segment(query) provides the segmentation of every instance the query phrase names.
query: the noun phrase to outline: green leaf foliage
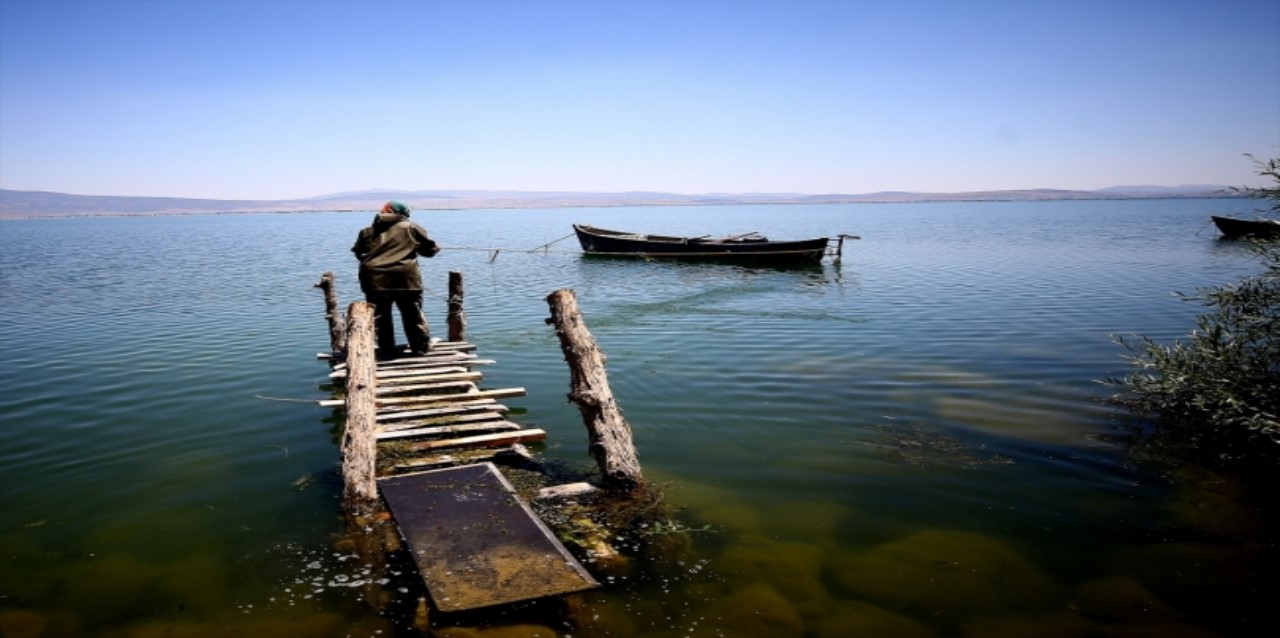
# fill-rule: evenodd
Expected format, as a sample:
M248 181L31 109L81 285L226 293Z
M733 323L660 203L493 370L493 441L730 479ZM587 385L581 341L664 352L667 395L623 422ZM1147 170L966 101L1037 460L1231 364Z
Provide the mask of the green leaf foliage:
M1124 377L1105 380L1121 390L1116 398L1141 415L1151 419L1151 437L1225 461L1267 465L1280 461L1280 242L1256 242L1252 245L1265 267L1261 274L1180 297L1187 301L1201 303L1208 310L1197 318L1195 331L1169 346L1144 336L1112 338L1130 351L1131 370ZM1259 172L1280 182L1280 161L1262 162L1255 159ZM1272 201L1280 207L1280 188L1254 189L1237 189Z

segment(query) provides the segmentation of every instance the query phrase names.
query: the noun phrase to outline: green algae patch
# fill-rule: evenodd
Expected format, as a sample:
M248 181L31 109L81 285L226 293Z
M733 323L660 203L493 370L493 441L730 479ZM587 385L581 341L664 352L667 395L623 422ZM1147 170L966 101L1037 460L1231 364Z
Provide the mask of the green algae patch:
M806 630L800 614L793 604L772 587L761 583L734 592L712 603L700 615L706 618L708 622L690 631L688 635L697 638L716 636L733 636L737 638L801 638Z
M1211 535L1235 541L1262 537L1264 527L1259 509L1247 503L1247 493L1244 485L1237 480L1194 467L1184 467L1177 470L1179 474L1174 495L1169 505L1169 512L1175 523Z
M862 602L841 602L837 610L818 621L810 629L810 635L814 638L847 638L853 636L905 638L934 638L934 632L924 624L877 606Z
M697 522L707 524L731 533L742 535L757 535L761 533L762 521L760 513L755 507L747 504L729 502L700 509L691 509L690 513Z
M1094 430L1082 420L1059 417L1052 413L1047 414L1043 406L1025 401L1019 403L1018 397L1014 396L1000 402L968 397L941 395L934 400L937 416L963 426L989 435L1020 440L1068 446L1090 443L1086 435Z
M1101 633L1099 624L1070 611L1055 611L1037 615L987 616L969 620L964 624L962 634L966 638L1102 638L1108 634Z
M392 635L394 629L386 619L376 618L363 620L353 625L340 614L318 611L265 618L248 617L235 615L213 617L200 622L188 621L147 621L123 627L103 635L103 638L223 638L227 636L252 636L256 638L329 638L333 636L360 635Z
M800 543L777 543L765 545L740 545L729 548L712 562L712 567L717 573L738 575L744 582L765 583L794 604L804 617L814 617L824 611L831 601L831 596L821 579L821 574L824 563L824 550L816 545Z
M480 628L458 627L439 629L434 631L430 634L432 638L559 638L560 634L550 628L541 625L521 624Z
M38 638L44 634L50 623L50 618L42 614L24 610L0 612L0 637L7 638Z
M1258 582L1258 574L1251 573L1250 564L1251 552L1249 548L1197 542L1175 542L1123 548L1113 553L1109 563L1112 573L1129 574L1151 587L1163 597L1180 605L1180 600L1201 597L1204 592L1216 589L1230 589L1242 583ZM1197 569L1187 569L1193 565Z
M1076 588L1075 604L1080 613L1091 619L1106 622L1166 622L1178 620L1182 615L1142 585L1126 575L1090 580Z
M132 617L144 616L155 613L156 585L169 575L168 569L139 559L134 554L121 552L105 556L93 556L87 560L71 563L49 572L49 579L57 608L78 609L85 622L91 624L108 624Z
M796 538L813 539L817 544L834 546L840 543L839 533L842 525L856 514L853 508L839 503L808 501L790 501L762 505L762 531L770 538Z
M880 545L863 554L846 555L833 562L835 569L833 580L848 594L854 597L912 606L931 613L969 614L1010 609L1025 609L1045 606L1055 600L1056 588L1042 572L1012 547L992 537L966 532L930 530Z

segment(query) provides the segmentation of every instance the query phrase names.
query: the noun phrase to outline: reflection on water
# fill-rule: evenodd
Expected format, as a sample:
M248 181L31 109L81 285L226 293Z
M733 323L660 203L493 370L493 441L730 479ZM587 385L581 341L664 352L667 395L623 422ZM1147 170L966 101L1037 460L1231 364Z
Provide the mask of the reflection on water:
M491 387L526 387L529 396L509 403L518 419L551 435L540 455L589 467L581 418L566 400L568 373L554 335L544 324L549 292L572 287L608 361L611 384L634 430L647 477L663 485L677 525L616 539L631 560L623 567L592 566L605 588L566 599L430 621L437 637L613 636L627 638L691 636L1252 636L1273 631L1275 532L1238 484L1188 469L1172 473L1113 444L1120 415L1092 380L1116 375L1125 363L1107 334L1137 332L1168 340L1187 331L1198 309L1168 294L1230 280L1255 268L1247 250L1195 234L1209 214L1249 208L1247 200L431 212L419 216L446 250L425 265L429 320L443 329L445 271L465 272L470 336L497 365L484 370ZM310 214L31 221L0 223L0 404L8 437L0 452L0 636L415 636L425 590L406 560L368 565L347 542L338 512L333 413L304 403L329 396L325 368L312 355L328 346L317 276L333 269L344 302L359 298L348 247L367 215ZM857 232L841 263L795 268L584 258L576 254L515 252L563 236L573 221L677 235L726 234L748 227L778 238Z

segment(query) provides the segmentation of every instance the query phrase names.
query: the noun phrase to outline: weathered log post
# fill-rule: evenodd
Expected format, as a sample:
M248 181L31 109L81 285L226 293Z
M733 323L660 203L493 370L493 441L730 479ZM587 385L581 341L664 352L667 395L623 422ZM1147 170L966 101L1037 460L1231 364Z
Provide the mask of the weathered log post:
M575 294L572 290L564 289L552 293L547 299L552 314L547 323L554 326L571 373L571 390L568 397L578 406L589 434L589 451L595 459L607 485L617 488L636 488L644 483L629 424L623 417L610 389L605 368L606 358L587 328L579 310Z
M373 305L363 301L351 304L348 310L348 333L347 374L345 396L345 428L342 440L342 474L344 479L343 506L352 512L369 509L377 503L375 426L376 420L376 370Z
M464 307L464 293L462 272L450 271L449 276L448 309L447 323L448 329L448 341L455 342L465 341L465 331L467 324Z
M335 286L335 277L333 271L326 271L314 287L321 288L325 296L326 318L328 323L331 346L331 351L336 354L345 351L347 346L347 338L342 314L338 308L338 298Z

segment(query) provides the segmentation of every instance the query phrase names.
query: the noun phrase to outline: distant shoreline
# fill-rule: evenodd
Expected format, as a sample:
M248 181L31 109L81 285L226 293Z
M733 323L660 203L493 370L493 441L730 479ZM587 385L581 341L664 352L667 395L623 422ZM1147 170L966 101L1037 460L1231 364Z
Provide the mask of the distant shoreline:
M263 201L67 195L58 193L0 190L0 221L113 217L162 217L196 215L342 213L371 213L389 199L402 199L418 211L509 210L538 210L568 208L604 208L817 205L935 203L989 203L1075 201L1119 201L1187 199L1243 199L1247 197L1223 192L1223 188L1206 186L1197 192L1157 194L1114 190L1098 191L1033 190L954 193L925 193L887 192L858 195L792 195L786 194L684 195L661 193L551 193L496 191L462 191L458 197L389 191L315 198L322 201L295 200Z

